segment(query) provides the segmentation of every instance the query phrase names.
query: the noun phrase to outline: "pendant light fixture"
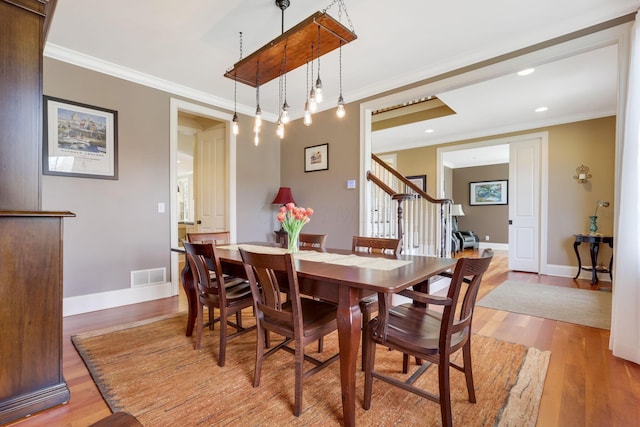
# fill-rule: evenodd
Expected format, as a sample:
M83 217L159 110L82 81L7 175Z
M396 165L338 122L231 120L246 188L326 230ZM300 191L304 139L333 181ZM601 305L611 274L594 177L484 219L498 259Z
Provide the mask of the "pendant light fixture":
M284 134L284 128L289 119L287 73L303 65L307 65L306 96L304 119L304 125L311 125L311 114L317 110L317 104L322 101L323 93L320 65L321 57L353 41L357 38L343 0L334 0L323 10L315 13L284 32L284 12L290 5L290 0L275 0L275 4L282 11L282 31L280 35L244 58L242 54L242 33L240 33L240 60L224 73L225 77L234 79L234 112L232 123L234 135L239 131L237 109L237 82L256 88L256 109L254 131L254 142L258 146L261 128L262 114L260 103L260 85L267 83L276 78L282 78L282 99L278 101L279 120L277 128L279 135ZM339 115L344 113L342 90L342 83L340 79L340 96L338 101ZM337 6L339 19L335 19L326 12L333 6ZM318 70L316 80L313 67L316 58ZM343 11L348 26L342 24ZM311 62L311 78L309 79L309 62ZM309 45L311 49L311 57L309 58Z
M320 75L320 68L321 46L321 29L318 25L318 35L317 50L318 76L315 85L315 100L317 104L321 104L323 100L322 83Z
M317 110L316 96L314 84L313 85L314 79L313 65L314 53L314 46L315 45L311 44L311 81L312 85L311 90L309 93L309 109L311 113L315 113Z
M346 114L344 105L344 101L342 93L342 41L339 48L339 98L338 98L336 114L338 118L343 118Z
M287 61L286 44L284 48L283 72L283 93L284 103L282 104L281 117L282 124L285 125L290 122L289 110L289 106L287 102L287 80L286 65Z
M232 129L233 135L239 135L239 121L237 113L237 78L234 73L234 114L232 120ZM240 61L242 58L242 32L239 32L240 50Z
M256 79L256 110L254 128L254 144L256 147L259 143L259 136L261 128L262 122L262 112L260 106L260 98L259 93L260 95L259 74L259 63L257 63L257 69L258 71Z
M308 89L309 83L309 63L307 60L306 69L306 89L305 93L307 94L305 103L304 108L304 117L303 122L305 126L310 126L312 123L312 119L310 110L308 93L309 93Z

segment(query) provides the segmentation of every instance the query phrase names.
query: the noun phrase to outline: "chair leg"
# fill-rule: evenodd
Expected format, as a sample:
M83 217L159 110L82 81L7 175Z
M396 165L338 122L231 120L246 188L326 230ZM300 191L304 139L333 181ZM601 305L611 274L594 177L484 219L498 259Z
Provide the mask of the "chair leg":
M375 362L376 346L375 342L370 338L368 336L368 331L365 330L365 346L365 360L364 367L365 375L364 394L363 407L366 411L371 408L372 392L373 376L372 374Z
M322 337L318 339L318 353L322 353L323 351L323 337Z
M253 387L258 387L260 383L262 364L265 348L265 336L268 336L268 331L262 329L257 319L256 332L257 330L256 355L256 359L254 373L254 378Z
M464 371L466 379L468 394L469 398L469 402L476 403L475 391L474 386L471 357L470 336L462 349L463 355Z
M438 365L439 385L439 396L441 413L442 425L444 427L452 427L451 399L450 398L450 378L449 355L447 351L447 354L441 354L440 361Z
M197 311L196 324L196 336L195 349L198 349L197 350L201 348L201 340L203 325L203 305L198 301Z
M220 307L220 332L219 347L218 362L218 366L224 367L226 359L227 330L227 316L229 315L224 307Z
M236 312L236 325L240 328L242 328L242 314L240 310L239 310L237 311Z
M362 335L361 339L362 343L361 354L361 368L363 372L365 369L365 334L366 328L368 324L371 319L372 313L373 310L377 310L377 302L371 303L361 306L362 316Z
M303 397L303 378L304 348L302 343L296 341L295 346L295 376L294 407L293 412L294 416L299 417L301 413Z

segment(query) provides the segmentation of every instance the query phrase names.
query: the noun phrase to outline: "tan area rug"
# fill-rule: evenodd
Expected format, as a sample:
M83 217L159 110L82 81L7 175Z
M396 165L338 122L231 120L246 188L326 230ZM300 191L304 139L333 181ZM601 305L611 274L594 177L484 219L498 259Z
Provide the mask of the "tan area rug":
M298 418L292 416L293 394L293 355L281 351L264 362L260 388L252 388L255 347L255 331L230 340L228 345L226 367L217 367L218 331L204 330L201 350L194 350L192 337L185 337L186 313L111 329L72 336L72 340L89 369L105 400L113 411L124 410L133 414L146 426L197 426L232 425L267 426L271 425L326 426L342 424L342 410L338 362L304 382L303 414ZM451 371L452 402L455 426L535 426L536 420L550 353L491 338L476 335L472 338L473 364L477 404L468 403L463 374ZM358 369L357 380L356 421L358 425L416 425L431 426L440 425L439 405L378 381L374 383L372 408L367 412L362 407L364 376ZM401 355L380 348L376 365L394 373L401 370ZM437 373L434 365L418 382L437 393ZM325 351L320 357L329 356L337 351L337 334L333 333L325 339ZM254 322L250 309L245 315L246 325ZM313 351L315 344L311 344L306 351Z
M478 306L507 311L603 329L610 329L612 293L608 292L572 288L541 284L527 283L508 280L491 291L483 298L477 302Z

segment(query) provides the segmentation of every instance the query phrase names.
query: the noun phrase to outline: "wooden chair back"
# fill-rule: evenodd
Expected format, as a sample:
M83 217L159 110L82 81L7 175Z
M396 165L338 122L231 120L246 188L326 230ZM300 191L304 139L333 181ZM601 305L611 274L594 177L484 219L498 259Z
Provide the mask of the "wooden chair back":
M230 231L219 231L217 232L207 232L191 233L187 233L187 238L188 242L195 243L207 243L215 245L230 244ZM204 257L204 259L210 271L215 271L216 269L212 259Z
M187 233L187 238L188 242L197 243L212 243L217 245L226 244L230 243L230 231L219 231L217 232L207 232L191 233Z
M220 299L222 304L225 304L225 293L219 289L224 289L225 284L220 261L216 253L215 244L209 243L199 243L183 242L188 262L194 277L197 289L200 294L213 295L217 295ZM216 273L211 276L210 271ZM209 269L211 265L214 269Z
M295 326L299 326L301 331L300 294L297 275L291 254L278 255L250 252L239 248L245 268L246 274L250 284L257 315L261 321L278 329L286 328L288 337ZM288 298L291 302L291 309L283 311L283 306ZM294 321L300 324L294 326Z
M326 249L326 244L327 234L319 234L299 233L299 243L301 248L308 247L317 248L322 250Z
M395 255L400 252L401 240L402 239L368 237L360 236L353 236L352 245L352 252L362 251L370 253L383 253Z

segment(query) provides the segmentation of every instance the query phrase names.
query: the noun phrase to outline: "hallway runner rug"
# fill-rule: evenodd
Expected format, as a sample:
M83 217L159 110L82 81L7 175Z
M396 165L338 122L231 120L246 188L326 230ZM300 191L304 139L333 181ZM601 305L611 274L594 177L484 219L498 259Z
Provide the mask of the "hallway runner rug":
M303 412L299 418L292 415L294 356L283 351L264 361L261 386L252 388L255 348L255 334L249 333L230 340L227 347L226 367L217 367L218 331L204 330L201 350L194 350L193 337L185 337L186 313L73 336L72 340L112 411L125 410L136 416L145 426L201 426L224 425L275 426L285 425L304 426L342 425L342 411L339 363L335 363L320 373L304 382ZM452 404L455 426L483 426L504 425L535 426L550 353L476 334L472 338L473 365L477 404L468 403L464 375L453 369L451 373ZM372 407L368 412L362 409L364 376L358 364L356 394L356 420L358 425L418 425L431 426L440 424L440 410L437 404L378 381L374 383ZM402 364L401 353L378 350L377 366L390 372L400 372ZM437 393L437 372L435 364L419 381L420 385ZM337 333L325 337L323 358L337 352ZM247 326L255 322L250 310L245 310L243 317ZM312 352L316 347L313 343L306 350Z
M534 283L527 283L508 280L492 290L483 298L476 302L478 306L566 322L603 329L610 329L611 315L611 292L572 288Z

